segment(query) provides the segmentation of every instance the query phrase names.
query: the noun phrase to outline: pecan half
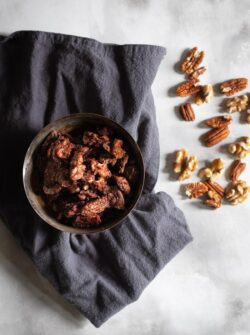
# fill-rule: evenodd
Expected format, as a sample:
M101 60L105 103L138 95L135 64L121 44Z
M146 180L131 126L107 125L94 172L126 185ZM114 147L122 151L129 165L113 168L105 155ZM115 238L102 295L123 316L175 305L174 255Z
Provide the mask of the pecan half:
M246 164L242 162L240 161L242 160L234 160L234 162L232 163L229 175L229 179L234 182L238 180L239 177L245 169L246 168Z
M203 137L203 140L206 145L206 146L210 147L215 145L219 143L228 137L230 133L229 128L226 126L222 126L224 127L216 128L215 128L206 133Z
M226 115L224 116L220 116L211 118L205 121L206 125L207 125L212 128L219 128L223 126L228 126L232 121L232 116L230 115Z
M195 183L190 183L186 185L185 190L185 194L190 198L198 198L202 196L207 192L208 192L208 187L202 182L193 182Z
M221 93L227 96L229 96L233 95L238 92L243 90L247 87L248 83L248 79L246 78L239 78L235 79L229 80L221 84L220 83L220 87Z
M189 78L192 79L198 79L199 76L206 72L207 68L207 67L204 66L204 67L199 68L194 71L194 72L189 75Z
M215 182L209 181L205 181L203 182L208 188L208 190L215 191L222 199L224 196L225 191L224 189L221 185Z
M213 190L209 190L207 193L208 199L205 200L204 203L205 204L208 206L212 207L216 209L221 207L222 202L222 198L220 196L217 192Z
M195 120L195 114L193 109L190 103L186 103L186 104L180 106L180 113L182 117L185 121L191 121Z
M189 74L190 74L196 70L202 62L205 55L204 51L201 51L199 52L197 47L193 47L188 53L186 57L183 62L182 61L181 68L182 72Z
M184 97L192 95L198 93L201 89L202 86L195 86L196 82L197 84L197 79L191 79L191 80L184 82L177 87L176 90L176 94L181 97Z

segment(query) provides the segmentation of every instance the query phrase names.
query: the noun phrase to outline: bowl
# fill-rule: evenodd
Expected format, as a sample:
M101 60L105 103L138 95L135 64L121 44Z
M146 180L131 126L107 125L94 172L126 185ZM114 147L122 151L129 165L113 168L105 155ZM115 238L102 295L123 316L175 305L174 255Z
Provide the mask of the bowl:
M123 222L124 220L135 206L141 194L143 188L145 172L142 155L138 145L130 134L120 125L114 121L98 114L88 113L79 113L75 114L71 114L52 122L42 129L36 136L31 143L26 153L23 166L23 183L25 192L28 200L33 209L40 217L44 221L51 226L61 231L70 233L81 234L88 234L101 232L112 228ZM123 211L116 217L109 221L98 225L88 226L81 228L66 225L56 220L52 211L43 199L41 189L41 185L38 185L38 173L34 166L35 155L41 144L50 132L61 130L68 132L78 128L83 128L90 126L105 126L113 130L126 144L131 152L137 163L138 173L137 184L132 186L133 193L129 202Z

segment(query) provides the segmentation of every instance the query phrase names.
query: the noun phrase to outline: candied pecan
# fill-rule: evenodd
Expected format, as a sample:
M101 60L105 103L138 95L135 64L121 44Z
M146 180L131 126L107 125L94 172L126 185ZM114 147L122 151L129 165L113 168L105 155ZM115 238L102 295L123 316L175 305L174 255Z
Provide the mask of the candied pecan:
M239 78L235 79L229 80L221 84L220 83L220 87L221 93L227 96L230 96L246 88L248 84L248 79L246 78Z
M107 196L103 196L95 200L91 201L87 203L83 206L81 211L81 215L85 216L85 214L90 212L94 214L98 214L102 213L105 209L109 207L109 200Z
M70 164L70 179L74 181L82 179L85 171L86 170L86 166L84 164L84 156L89 150L89 148L88 147L84 147L78 146L80 147L77 147L71 159Z
M107 193L108 189L109 189L105 178L103 177L99 177L98 179L93 182L93 184L94 188L100 192L105 193L103 194Z
M106 178L107 177L111 177L111 172L108 167L107 162L104 162L102 163L97 160L93 158L94 159L90 159L90 164L92 172L96 175L97 174L102 177Z
M90 212L86 212L86 215L80 215L76 216L76 217L72 224L74 228L75 227L78 228L82 228L91 225L99 225L101 222L101 218L99 214L95 214Z
M68 187L68 191L71 193L76 193L80 192L80 188L76 182L72 182L70 186Z
M125 177L119 176L113 176L114 179L117 185L121 191L125 194L129 194L131 191L131 189L129 183Z
M112 187L107 195L109 200L109 203L110 207L113 207L117 209L121 210L125 208L125 201L124 197L122 193L118 188Z
M126 153L124 149L122 148L123 146L123 141L120 139L115 138L113 142L111 152L114 156L116 159L120 159L124 157Z
M193 47L195 48L190 49L186 57L183 62L182 61L181 68L182 72L189 74L193 73L199 66L202 62L204 58L205 54L204 50L199 52L197 47Z
M74 144L70 141L69 137L63 134L60 134L58 138L53 142L51 144L48 148L47 151L47 157L55 160L60 159L66 159L70 156L71 152L74 147Z
M119 174L123 174L125 170L125 168L127 164L129 159L129 155L127 154L125 154L123 158L118 161L118 172Z
M208 187L202 182L193 182L195 183L190 183L186 185L185 191L186 195L190 198L198 198L202 196L207 192L208 192Z
M136 165L134 164L136 163L129 162L126 166L124 172L124 174L127 179L130 183L133 183L135 180L138 174L138 169Z
M208 147L213 146L219 143L228 137L230 133L228 126L223 126L219 128L215 128L206 133L203 137L203 140L204 142Z
M44 171L43 188L45 194L55 194L59 192L60 192L61 188L64 187L69 187L71 184L69 180L69 172L67 168L63 167L61 163L51 160L52 161L48 161Z
M65 205L63 213L65 217L70 218L76 216L78 213L79 215L79 205L76 203L69 203L65 204Z
M207 120L206 121L206 125L212 128L220 128L224 126L228 126L232 121L232 116L230 115L223 115L225 116L220 116L211 118Z
M191 79L191 80L181 83L176 89L176 94L181 97L184 97L192 95L197 93L201 90L202 86L197 85L196 87L195 84L197 83L197 79Z
M99 147L103 147L105 150L110 151L110 140L108 136L104 135L100 135L94 132L89 131L85 131L83 137L83 142L85 145Z
M89 189L90 188L84 189L84 188L77 194L79 195L77 195L80 200L93 199L97 198L99 197L97 193Z
M186 104L180 106L180 113L182 117L185 121L191 121L195 120L195 114L193 109L190 103L186 103Z
M246 167L246 164L242 162L240 161L242 160L237 159L236 161L235 159L233 163L232 163L229 175L229 179L234 182L238 180L239 176L242 174Z

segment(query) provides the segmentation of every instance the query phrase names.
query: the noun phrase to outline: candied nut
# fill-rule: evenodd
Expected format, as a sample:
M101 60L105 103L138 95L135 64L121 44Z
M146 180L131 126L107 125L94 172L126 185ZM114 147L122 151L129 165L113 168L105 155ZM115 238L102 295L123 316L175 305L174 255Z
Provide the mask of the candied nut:
M129 183L125 177L119 176L113 176L114 179L119 189L125 194L129 194L131 191L131 189Z
M241 96L235 97L230 99L226 102L226 106L227 110L229 113L240 112L246 109L248 105L248 100L249 100L247 95L243 95Z
M249 125L250 123L250 109L247 110L246 121Z
M70 164L70 179L74 181L82 179L85 171L86 170L86 166L83 164L84 160L84 156L89 150L89 148L87 147L77 147L71 159Z
M119 209L121 210L125 208L125 200L123 194L118 188L112 187L107 195L109 200L109 203L110 207L115 207L113 208Z
M203 137L203 140L205 144L209 147L213 146L219 143L228 137L230 133L228 126L222 126L224 127L216 128L215 128L206 133Z
M173 169L175 173L180 173L183 169L186 163L186 158L187 160L189 153L188 155L188 150L184 149L181 149L177 151L176 154L175 163L174 161Z
M195 86L196 82L197 84L197 79L192 79L190 80L185 82L179 85L176 89L176 94L181 97L184 97L192 95L197 93L201 90L201 86Z
M191 121L195 120L195 114L193 109L190 103L186 103L186 104L180 106L180 113L182 117L185 121Z
M250 188L247 183L247 182L242 180L238 180L234 182L231 182L226 189L226 193L225 194L226 200L230 202L231 204L236 205L243 202L247 199L250 192Z
M209 190L214 191L219 194L219 195L222 199L224 196L225 191L223 187L219 184L215 182L209 181L204 181L203 183L207 186Z
M76 217L72 224L74 228L75 227L78 228L82 228L91 225L97 225L101 223L101 218L99 214L92 213L90 212L86 212L84 216L82 215L80 215L76 216Z
M220 116L211 118L205 121L207 126L211 127L212 128L220 128L224 126L228 126L232 121L232 116L230 115L223 115L225 116Z
M248 82L247 78L236 78L238 79L233 79L220 84L220 87L221 93L227 96L229 96L233 95L238 92L245 89L247 87L248 83Z
M84 205L81 210L81 215L83 216L87 216L88 213L98 214L102 213L105 209L109 207L109 200L107 196L103 196L95 200L89 202Z
M107 162L104 162L102 163L97 160L93 158L93 159L90 160L90 164L92 172L96 175L97 174L102 177L111 177L111 172L108 167Z
M105 150L110 151L110 146L109 148L110 141L109 137L105 135L100 135L94 132L89 131L85 131L83 135L82 142L83 140L84 145L99 147L103 147Z
M47 157L55 160L60 159L66 159L70 156L71 152L74 147L74 145L66 135L62 133L58 133L58 138L48 147L47 152Z
M213 190L209 190L207 193L208 199L207 198L204 202L205 205L212 207L216 209L221 207L222 202L222 198L220 196L217 192Z
M208 85L201 86L201 88L197 95L195 96L194 101L197 105L200 105L205 103L209 103L213 95L214 94L212 85L210 84L206 84Z
M202 182L193 182L195 183L190 183L186 185L185 190L185 194L190 198L198 198L202 196L207 192L208 192L208 187Z
M203 66L205 67L202 67L197 69L189 75L189 78L192 79L198 79L199 76L206 72L207 68L208 67Z
M198 161L196 156L189 156L191 157L187 158L184 169L181 172L178 178L178 180L182 181L183 180L187 179L191 176L192 172L194 172L198 167Z
M119 160L118 165L118 170L119 174L123 174L125 170L126 165L127 165L129 159L129 155L127 154L125 154L123 158Z
M232 163L229 175L229 179L234 182L238 180L239 177L245 169L246 168L246 164L242 162L240 161L242 160L236 160Z
M112 147L111 152L117 160L118 159L122 159L125 155L126 153L122 147L123 145L123 141L120 139L114 139Z
M189 51L186 57L183 62L182 61L181 68L182 72L189 74L193 73L199 66L202 62L205 55L204 51L201 51L199 52L197 47L195 47L190 50Z
M223 171L224 167L224 162L222 159L218 158L219 159L214 159L209 165L209 167L203 168L200 170L199 174L200 178L216 179L216 178L220 177Z
M242 137L240 140L233 143L229 144L228 149L229 153L230 153L240 158L245 158L250 152L250 137Z

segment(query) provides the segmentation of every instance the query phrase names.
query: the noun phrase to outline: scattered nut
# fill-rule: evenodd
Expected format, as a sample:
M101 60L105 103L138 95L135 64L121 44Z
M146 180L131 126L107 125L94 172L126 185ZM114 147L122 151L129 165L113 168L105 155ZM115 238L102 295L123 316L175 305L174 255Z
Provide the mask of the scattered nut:
M190 103L186 103L186 104L180 106L180 113L182 117L185 121L191 121L195 120L195 114L193 109Z
M250 137L242 137L240 140L233 143L229 144L228 149L229 153L230 153L240 158L245 158L250 152Z
M221 176L222 173L224 169L224 162L222 159L218 158L219 159L214 159L209 165L209 167L203 168L200 170L199 175L200 178L215 179L216 179Z
M216 209L221 207L222 202L222 198L221 197L217 192L213 190L209 190L207 193L208 199L207 198L204 202L205 205L212 207Z
M201 86L196 86L196 83L199 81L196 79L192 79L190 80L185 82L179 85L176 89L176 94L181 97L184 97L192 95L197 93L201 90Z
M250 124L250 109L247 110L246 122Z
M186 185L185 190L185 194L190 198L198 198L202 196L207 192L208 192L208 187L202 182L196 182L194 183L190 183Z
M196 78L194 79L198 79L199 76L206 72L207 69L208 68L204 66L204 67L199 68L194 71L194 72L189 75L190 80L191 79Z
M228 126L222 126L224 127L216 128L215 128L204 134L206 135L203 136L203 140L206 146L210 147L215 145L219 143L228 137L230 133Z
M246 88L248 84L248 80L245 78L236 78L238 79L233 79L225 82L220 85L220 87L221 93L227 96L229 96L233 95L238 92L245 89Z
M226 189L226 191L225 196L227 201L234 205L235 205L239 204L243 202L247 199L250 192L250 188L247 183L247 182L242 180L238 180L234 182L231 182Z
M223 126L228 126L232 121L232 116L230 115L223 115L225 116L220 116L211 118L205 121L208 126L212 128L219 128Z
M247 95L243 95L241 96L232 98L227 100L226 106L227 110L229 113L240 112L246 109L248 105L248 102L249 100Z
M186 57L181 65L181 69L183 73L189 74L193 73L199 66L203 60L203 59L205 55L204 51L199 52L197 47L193 47L188 53Z
M240 161L242 160L235 160L232 164L229 175L229 179L234 182L238 180L239 177L245 169L246 168L246 164L242 162Z
M203 183L209 188L207 189L214 191L219 194L222 199L224 196L225 191L223 187L219 184L215 182L211 181L204 181Z
M194 102L198 105L204 104L205 103L209 103L213 95L214 94L212 85L211 84L207 84L207 85L202 86L200 90L197 94L194 99Z
M176 157L174 164L174 172L176 173L180 173L178 180L182 181L183 180L187 179L191 176L192 172L196 170L198 167L198 161L196 156L192 156L188 157L188 152L186 149L182 149L178 151L177 150Z

